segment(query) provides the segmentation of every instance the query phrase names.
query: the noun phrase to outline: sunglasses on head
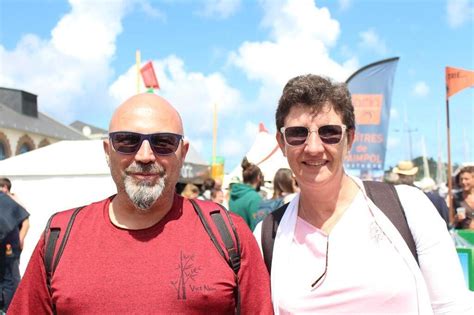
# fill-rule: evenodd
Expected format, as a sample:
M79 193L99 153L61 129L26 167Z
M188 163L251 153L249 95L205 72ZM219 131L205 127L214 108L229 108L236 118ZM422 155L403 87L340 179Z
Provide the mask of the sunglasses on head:
M169 155L175 153L183 137L184 136L178 134L163 132L161 133L145 134L123 131L109 133L109 137L112 143L114 150L122 154L135 154L140 148L144 140L148 140L149 143L154 153L158 155Z
M309 128L302 126L282 127L280 130L284 137L285 142L290 146L299 146L304 144L309 136L309 134L313 132L317 132L321 140L325 144L338 144L342 140L344 133L347 128L345 125L324 125L319 127L315 130L310 130Z

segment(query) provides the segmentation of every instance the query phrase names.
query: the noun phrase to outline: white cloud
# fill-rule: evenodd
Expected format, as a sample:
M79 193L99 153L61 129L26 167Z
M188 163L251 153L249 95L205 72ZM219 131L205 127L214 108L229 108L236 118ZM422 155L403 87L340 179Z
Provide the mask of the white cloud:
M51 38L44 39L32 34L25 34L11 52L0 46L0 60L9 60L2 64L2 76L0 80L0 85L22 89L39 95L39 101L40 111L46 112L63 120L72 118L78 113L90 109L101 110L97 103L101 97L113 70L109 66L116 49L116 39L122 30L121 21L134 1L117 0L112 2L99 2L84 0L70 0L71 10L59 20L57 24L51 32Z
M166 14L162 11L152 6L148 1L144 0L139 0L140 6L142 11L147 15L153 18L155 18L160 20L164 23L167 19Z
M357 62L355 58L350 62L342 65L332 59L329 54L329 48L335 45L340 33L339 23L331 17L327 8L317 8L312 0L262 0L264 14L262 25L269 29L271 40L259 42L245 42L235 51L230 54L229 62L244 71L249 79L258 81L262 84L258 101L259 107L265 106L274 108L275 102L284 84L291 78L297 75L311 73L326 75L340 81L344 81L357 67Z
M430 90L430 89L426 82L422 81L420 81L416 83L413 89L413 93L418 96L423 97L427 96L429 94Z
M385 41L381 39L374 29L370 29L366 31L359 33L361 40L359 44L359 46L365 49L371 50L380 55L384 55L387 54L388 50L386 46Z
M164 59L153 61L155 70L161 89L157 92L172 103L175 108L181 113L186 134L189 134L196 138L199 136L208 136L212 135L213 122L213 114L214 104L217 104L220 117L229 117L241 102L239 91L229 86L223 76L218 73L213 73L206 75L196 72L187 72L183 61L179 58L175 56L170 56ZM127 72L119 77L109 88L109 94L115 100L114 104L119 104L132 95L136 94L136 69L132 65ZM140 91L145 91L143 84Z
M204 6L196 12L199 15L206 17L210 17L220 19L224 19L230 16L236 12L240 8L241 0L204 0Z
M461 27L463 24L474 20L474 3L470 0L447 0L447 15L448 25L453 28Z

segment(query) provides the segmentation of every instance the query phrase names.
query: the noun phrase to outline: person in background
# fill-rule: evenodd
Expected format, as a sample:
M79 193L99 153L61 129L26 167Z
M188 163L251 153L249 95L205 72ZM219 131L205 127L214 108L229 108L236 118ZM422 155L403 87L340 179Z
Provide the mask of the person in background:
M11 192L12 185L10 180L8 178L4 177L0 179L0 191L2 192L11 198L17 203L21 205L16 195ZM24 241L28 232L29 228L30 228L29 215L22 220L22 221L19 227L19 241L20 251L23 250L24 245ZM24 210L23 206L22 207Z
M412 161L400 161L397 166L393 168L392 172L398 175L398 180L397 184L402 184L417 187L415 184L415 177L418 171L418 167L415 166ZM431 192L424 192L436 208L438 212L445 222L448 230L450 226L449 221L449 210L445 200L438 194Z
M213 188L218 190L222 190L223 189L222 185L222 181L221 178L215 178L214 181L215 181L214 186Z
M243 170L242 171L243 183L236 183L232 184L230 195L229 206L230 210L242 217L249 227L253 230L257 222L258 222L256 216L262 198L258 192L263 184L263 174L258 166L249 162L245 156L241 164Z
M115 110L109 126L109 137L103 141L103 148L118 194L86 206L77 214L59 263L51 280L51 291L47 287L44 260L45 240L42 236L31 257L26 271L10 306L9 314L229 314L235 313L237 304L236 291L240 292L240 310L242 314L272 314L269 279L255 239L243 220L238 216L230 214L240 243L241 265L237 276L219 253L190 201L176 193L176 186L189 146L184 134L181 117L168 101L156 94L142 93L131 97Z
M271 265L272 300L276 314L474 314L472 294L467 289L459 259L449 232L433 205L420 189L405 185L397 185L396 190L405 211L407 221L416 244L418 263L392 221L370 200L360 179L349 175L344 168L344 160L355 140L355 114L347 84L334 82L321 76L309 74L292 78L285 86L276 111L277 141L297 181L300 191L286 208L277 209L274 216L267 216L263 222L276 223L273 218L282 214L281 220L275 231L269 231L274 237ZM258 241L262 241L262 224L258 224L254 233Z
M283 199L283 203L287 203L291 201L295 195L299 190L297 183L290 168L280 168L275 174L273 182L273 194L272 199L276 200L277 199Z
M273 211L277 209L283 205L291 201L294 197L299 189L294 178L291 170L286 168L280 168L275 174L273 181L273 194L272 198L268 199L263 199L260 204L258 211L254 216L255 218L256 224L264 219L264 217Z
M181 196L182 196L189 199L193 199L198 198L199 194L199 188L195 185L191 183L187 183L184 188L182 192L181 191Z
M456 213L454 216L454 224L456 228L465 229L474 229L474 166L464 166L460 171L456 177L457 184L461 188L460 191L456 192L453 197L453 207Z
M6 312L9 308L10 303L19 284L21 279L19 267L21 251L23 250L24 241L29 225L29 213L18 203L12 198L10 193L11 183L8 178L0 178L0 312Z
M211 200L216 203L223 204L224 200L224 194L222 190L220 189L213 189L211 192Z
M213 188L214 190L215 184L215 180L211 178L206 178L203 182L201 189L201 193L200 193L198 198L202 200L211 200L211 192Z

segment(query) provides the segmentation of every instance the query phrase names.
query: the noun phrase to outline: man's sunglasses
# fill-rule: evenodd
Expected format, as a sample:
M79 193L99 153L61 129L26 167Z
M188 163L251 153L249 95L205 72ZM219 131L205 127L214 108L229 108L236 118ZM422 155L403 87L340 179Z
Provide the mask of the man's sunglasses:
M337 144L342 140L344 133L347 128L345 125L324 125L319 127L315 130L310 130L309 128L302 126L282 127L280 130L284 137L286 143L290 146L299 146L304 144L309 136L309 134L313 132L317 132L322 142L326 144L332 145Z
M145 134L123 131L109 133L109 137L112 143L113 148L118 152L122 154L135 154L140 148L144 140L148 140L149 143L154 153L158 155L168 155L173 154L177 150L181 140L183 139L183 136L178 134L162 132L162 133Z

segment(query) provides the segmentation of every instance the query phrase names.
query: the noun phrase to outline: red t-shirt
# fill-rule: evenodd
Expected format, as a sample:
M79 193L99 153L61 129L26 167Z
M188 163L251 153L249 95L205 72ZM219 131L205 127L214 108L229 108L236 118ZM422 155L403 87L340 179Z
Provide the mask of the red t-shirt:
M9 314L51 314L53 301L58 314L112 314L233 313L235 304L234 296L235 278L232 270L220 255L204 229L202 223L188 200L176 195L172 208L162 220L152 227L141 230L129 230L117 228L110 222L108 211L111 198L92 204L81 210L76 218L63 254L52 279L52 297L47 290L44 262L44 238L40 239L32 255L26 271L9 309ZM240 217L231 215L241 242L241 267L239 273L239 284L241 295L241 310L243 314L265 314L272 313L269 278L258 247L252 233Z

